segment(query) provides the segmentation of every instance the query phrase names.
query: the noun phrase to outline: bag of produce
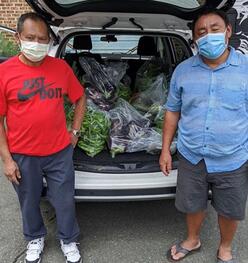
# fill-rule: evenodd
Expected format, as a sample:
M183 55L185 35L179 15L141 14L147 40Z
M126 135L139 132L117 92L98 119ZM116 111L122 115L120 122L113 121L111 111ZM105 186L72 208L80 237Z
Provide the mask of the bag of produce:
M84 119L80 130L81 135L80 136L78 143L78 147L82 149L88 155L92 157L99 153L104 149L109 133L110 126L110 122L105 112L98 110L96 106L92 103L88 101L87 102L87 110L85 113Z
M127 102L125 100L119 99L116 107L109 111L109 116L111 121L111 125L109 143L109 148L113 158L117 153L130 152L146 151L150 153L154 153L159 151L162 147L162 135L150 127L150 120L144 117Z
M149 88L146 90L137 94L136 95L136 96L132 98L131 103L134 107L152 121L154 121L155 118L161 110L161 109L165 103L168 95L168 90L166 78L164 74L159 74Z
M155 130L151 128L143 128L131 136L130 137L130 142L128 146L126 151L129 152L145 151L152 154L158 153L162 148L162 135Z
M135 90L138 92L141 92L146 90L150 88L153 82L156 80L157 76L168 71L167 67L164 62L161 58L156 58L145 62L138 70L136 76L135 86Z
M86 94L88 98L92 99L92 100L100 109L104 110L108 110L113 108L118 96L117 95L117 87L113 83L110 78L108 74L104 69L104 67L99 64L94 58L88 57L80 57L79 62L86 74L84 81L86 90Z
M107 74L108 75L111 82L113 84L117 87L122 79L123 79L124 75L125 75L128 68L128 66L127 62L107 62L103 67L104 70Z
M126 101L122 99L119 99L115 108L109 111L108 115L111 121L111 126L109 140L108 144L113 158L117 153L121 153L126 152L129 146L131 138L139 131L144 128L148 128L150 124L150 121L144 117L134 108Z
M160 108L154 120L154 126L158 129L162 130L163 129L163 125L164 119L165 111L164 107L160 106Z

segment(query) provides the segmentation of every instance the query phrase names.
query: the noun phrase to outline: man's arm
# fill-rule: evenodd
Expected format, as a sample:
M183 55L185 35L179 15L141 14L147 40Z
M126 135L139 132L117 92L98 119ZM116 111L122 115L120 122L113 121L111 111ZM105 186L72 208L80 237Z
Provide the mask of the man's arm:
M86 98L85 93L80 99L76 101L75 105L74 116L73 120L72 129L79 130L80 130L81 125L83 120L86 108ZM71 133L71 142L74 148L76 146L78 139L78 138Z
M171 143L173 139L176 132L178 123L180 116L180 112L176 112L166 111L164 119L163 130L163 142L162 149L159 162L162 171L167 177L172 168L172 160L170 150Z
M14 183L19 184L19 181L21 178L20 172L18 166L14 160L12 158L11 154L10 154L7 142L5 129L4 124L4 117L2 116L0 116L0 146L1 144L0 151L0 156L3 162L3 167L4 173L9 180Z

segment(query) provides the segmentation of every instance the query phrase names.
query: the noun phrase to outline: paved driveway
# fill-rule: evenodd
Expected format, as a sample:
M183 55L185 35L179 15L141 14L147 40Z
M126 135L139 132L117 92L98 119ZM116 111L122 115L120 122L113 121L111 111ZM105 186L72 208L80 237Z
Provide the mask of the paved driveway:
M77 204L77 211L79 223L82 231L81 242L81 248L83 255L84 263L164 263L168 262L165 257L166 249L175 241L182 240L185 232L184 216L175 210L173 201L163 200L164 201L117 203L81 203ZM19 208L16 197L11 185L0 173L0 223L0 263L23 263L25 248L26 244L22 237L21 230L21 222ZM186 263L214 263L219 234L216 223L216 216L212 208L209 208L208 215L202 230L202 240L203 246L201 252L183 261ZM56 226L54 212L50 205L43 201L42 206L42 210L48 230L48 235L46 239L46 247L43 259L43 263L60 263L65 261L60 251L58 242L55 238ZM248 220L245 220L240 226L235 240L234 251L239 263L248 263Z

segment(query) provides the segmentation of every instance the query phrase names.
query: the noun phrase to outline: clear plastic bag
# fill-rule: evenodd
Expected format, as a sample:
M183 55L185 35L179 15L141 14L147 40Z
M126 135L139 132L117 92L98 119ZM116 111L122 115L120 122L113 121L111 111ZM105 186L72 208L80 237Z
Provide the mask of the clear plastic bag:
M135 134L145 128L148 128L150 124L150 121L144 117L134 108L126 101L122 99L119 99L117 104L115 108L109 111L108 115L111 121L111 126L109 140L108 144L113 158L117 153L126 152L129 147L131 141Z
M115 108L110 111L109 111L108 115L112 121L112 122L116 122L114 127L119 131L119 130L124 131L123 128L130 124L135 124L139 127L143 128L145 127L149 127L150 123L150 121L139 113L135 108L126 101L122 99L119 99L117 103Z
M126 150L128 152L146 151L152 154L154 154L160 151L162 147L162 137L160 133L151 128L144 128L137 132L134 136L130 137L130 142Z
M164 107L162 106L160 106L159 110L154 120L154 123L155 127L162 130L163 129L163 125L165 112L166 111Z
M118 98L121 98L127 101L129 101L131 97L132 93L131 86L130 88L131 84L131 78L126 74L125 74L118 86Z
M145 62L138 70L136 75L135 88L137 92L141 92L146 90L150 88L153 82L154 82L158 75L159 75L168 71L168 69L163 60L164 59L156 58Z
M150 153L155 153L162 149L162 135L150 127L150 120L144 117L127 102L119 98L118 102L117 107L109 111L109 115L111 122L111 126L109 143L109 147L113 158L117 153L126 152L131 152L146 151Z
M177 137L174 137L174 138L172 142L170 147L170 151L172 155L176 153L177 149Z
M104 70L107 74L108 75L111 82L113 84L117 87L124 76L125 75L128 68L128 64L125 62L109 62L104 66Z
M149 88L144 91L137 94L136 95L131 101L132 105L143 114L148 118L153 121L165 103L168 95L168 88L166 78L164 74L159 74L154 80L154 81Z
M108 74L105 70L94 58L86 57L80 57L79 62L86 74L86 77L84 77L84 81L86 88L86 93L88 97L92 99L95 104L99 106L103 110L108 110L115 106L114 105L117 99L117 87L113 84L114 80L111 80Z

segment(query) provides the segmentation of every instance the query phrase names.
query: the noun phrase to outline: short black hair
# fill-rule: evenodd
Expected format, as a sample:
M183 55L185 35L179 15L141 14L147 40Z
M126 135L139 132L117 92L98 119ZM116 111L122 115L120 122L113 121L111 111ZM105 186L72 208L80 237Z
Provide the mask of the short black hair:
M228 16L224 11L216 9L206 9L203 11L193 20L191 28L193 37L194 35L195 26L197 22L202 16L212 14L216 15L222 18L226 26L230 25L230 22Z
M20 16L17 23L17 33L21 33L23 30L23 26L25 21L28 19L38 22L38 21L42 22L46 25L48 34L50 37L50 34L51 30L49 25L45 19L44 17L37 13L33 12L27 12L29 13L25 13Z

